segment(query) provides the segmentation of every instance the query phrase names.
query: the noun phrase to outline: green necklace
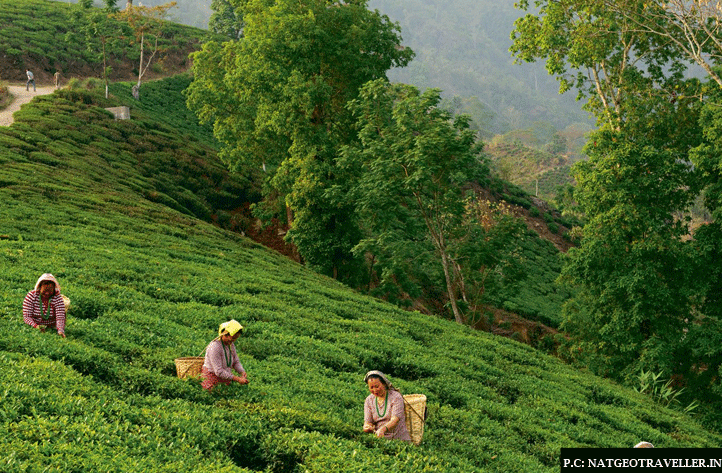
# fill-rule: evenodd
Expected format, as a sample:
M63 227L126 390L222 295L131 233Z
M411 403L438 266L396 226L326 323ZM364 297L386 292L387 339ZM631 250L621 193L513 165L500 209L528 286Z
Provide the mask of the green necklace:
M43 307L42 298L40 299L41 311L41 316L43 320L48 320L50 316L51 312L51 302L49 298L47 306L47 311L44 311Z
M379 412L378 402L378 398L376 398L376 411L379 418L383 418L385 415L387 410L388 402L388 391L387 389L384 403L384 407L383 414Z
M221 342L227 367L231 367L232 360L232 356L231 351L229 346L228 351L227 353L225 343Z

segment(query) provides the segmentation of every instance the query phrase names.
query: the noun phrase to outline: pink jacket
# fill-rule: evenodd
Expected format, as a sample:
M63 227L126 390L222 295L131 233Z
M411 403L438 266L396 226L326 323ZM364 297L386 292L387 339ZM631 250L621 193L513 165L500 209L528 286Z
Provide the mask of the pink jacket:
M203 367L207 369L221 379L233 379L233 368L241 375L246 372L241 364L234 345L232 342L229 346L224 346L223 342L216 338L207 345Z
M404 399L400 392L394 389L388 389L388 405L383 408L383 414L379 410L376 398L372 393L367 397L364 403L364 423L372 424L375 431L388 422L395 416L399 418L399 422L393 430L385 432L385 438L410 441L411 438L407 428L404 407Z
M64 333L66 318L66 310L64 302L61 296L60 287L59 283L53 275L49 273L44 273L37 281L34 289L27 294L23 302L23 321L35 329L40 325L57 327L58 333ZM55 294L49 299L50 311L48 319L43 319L43 312L47 314L48 306L43 307L39 290L39 286L42 281L52 281L55 285Z

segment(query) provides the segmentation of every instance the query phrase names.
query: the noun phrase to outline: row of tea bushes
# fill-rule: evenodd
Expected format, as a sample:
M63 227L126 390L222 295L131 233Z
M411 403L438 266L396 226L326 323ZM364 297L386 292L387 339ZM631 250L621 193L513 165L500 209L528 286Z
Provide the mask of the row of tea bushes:
M408 312L359 294L232 233L143 197L144 187L152 185L129 148L117 156L76 153L55 155L55 165L26 158L37 145L49 154L55 149L22 120L0 134L32 135L34 144L16 147L18 157L0 147L3 175L0 190L0 352L2 364L0 446L8 455L0 471L321 471L556 472L561 447L625 447L646 439L661 447L701 447L721 445L721 438L679 412L661 408L644 396L570 367L530 347L415 312ZM368 369L385 370L403 393L426 393L430 414L423 443L419 447L381 440L361 433L362 403L368 393L362 379ZM215 334L219 323L234 317L247 327L236 344L252 384L221 387L207 394L196 381L178 380L172 363L175 357L198 355ZM24 326L20 311L23 298L43 271L57 275L71 301L66 339ZM120 130L128 136L144 132L135 125L112 122L90 107L85 128L96 142L95 130ZM76 115L89 107L68 105L64 126L77 126ZM33 102L23 117L42 116ZM169 129L164 139L184 139ZM60 94L46 98L66 103Z
M306 471L373 471L377 468L389 468L393 471L465 471L435 457L423 454L408 445L396 443L387 445L372 441L359 443L349 431L343 436L299 429L319 421L308 416L309 412L280 407L276 409L264 409L229 400L216 406L203 406L178 400L172 401L153 396L124 396L58 362L7 352L0 352L0 383L4 386L0 406L0 448L9 453L0 463L3 472L49 471L76 472L99 471L135 472L204 472L289 471L301 464Z
M89 26L84 19L84 15L76 17L76 12L81 9L77 2L61 2L42 0L3 0L0 10L0 48L6 57L4 64L16 66L17 71L1 71L15 81L24 77L24 65L37 64L37 68L30 66L34 70L38 87L43 77L48 78L46 85L50 85L55 70L62 70L61 82L65 83L71 77L82 71L103 70L102 58L99 54L104 45L108 56L111 77L125 76L127 70L138 64L140 49L131 40L133 34L128 25L118 20L109 19L107 27L118 35L102 44L100 37L86 38L82 31ZM158 38L162 53L154 62L153 70L159 70L158 60L166 59L162 67L175 68L185 68L187 62L182 53L199 49L202 42L214 35L207 30L166 22L163 27L163 34ZM120 1L117 7L124 8Z

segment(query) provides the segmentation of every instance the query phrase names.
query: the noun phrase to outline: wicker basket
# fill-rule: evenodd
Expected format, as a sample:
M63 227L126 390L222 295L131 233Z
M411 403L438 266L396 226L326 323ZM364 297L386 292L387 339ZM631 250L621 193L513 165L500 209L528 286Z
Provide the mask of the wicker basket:
M63 299L64 306L65 304L66 312L70 307L71 303L70 299L66 296L61 294L61 298Z
M201 375L201 372L204 361L204 357L182 357L174 360L176 366L177 376L181 379L189 377L197 377Z
M426 396L422 394L409 394L403 396L404 400L405 414L406 425L412 441L416 445L420 445L424 431L424 427L426 416Z

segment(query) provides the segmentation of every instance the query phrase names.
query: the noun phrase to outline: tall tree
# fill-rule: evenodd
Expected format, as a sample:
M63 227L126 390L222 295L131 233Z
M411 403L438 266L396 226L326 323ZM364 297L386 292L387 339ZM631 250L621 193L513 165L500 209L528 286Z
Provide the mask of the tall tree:
M242 15L244 27L242 38L221 43L211 42L193 56L194 81L187 91L188 105L205 122L213 122L216 137L225 145L220 156L233 168L264 168L267 172L266 203L270 205L275 198L288 207L290 230L287 235L307 263L329 275L344 278L355 264L350 250L359 238L357 225L348 204L328 193L327 189L348 178L337 171L336 161L339 147L356 141L352 116L345 105L357 96L360 88L367 81L384 76L390 68L405 66L414 55L409 49L402 47L397 25L378 12L367 10L367 0L334 1L330 0L250 0L235 12Z
M133 88L134 97L139 98L140 88L142 83L142 79L150 66L156 54L160 52L159 39L162 34L163 22L168 10L176 5L175 1L153 7L137 6L132 6L132 0L129 0L125 10L118 12L115 16L119 19L128 23L134 33L136 42L139 46L140 52L137 83Z
M718 264L722 259L722 106L722 89L718 87L710 88L710 95L703 108L700 121L703 125L703 138L701 144L690 153L690 157L701 177L704 188L702 194L706 208L709 213L694 235L694 244L697 263L694 269L695 280L700 289L693 325L690 328L687 354L682 367L692 380L693 388L703 390L712 386L718 396L722 397L722 383L720 383L720 372L722 365L722 264Z
M475 133L468 128L468 117L462 116L453 119L448 111L439 108L440 96L438 90L428 90L422 94L412 86L390 84L382 79L364 85L360 98L350 105L357 118L360 131L360 145L345 148L345 165L360 170L360 177L352 188L352 197L369 233L368 237L356 250L387 254L390 261L399 264L410 261L408 251L417 252L418 259L427 245L433 249L436 260L443 273L446 295L454 318L459 324L466 321L458 302L463 284L457 256L453 250L454 244L466 233L464 227L466 211L463 189L471 182L484 180L488 173Z
M686 67L697 64L713 74L719 52L717 2L702 1L590 0L549 1L535 1L538 12L522 18L515 24L513 53L523 61L546 59L548 71L558 77L564 90L576 86L582 95L591 96L590 107L599 120L600 130L591 136L587 148L590 161L577 164L575 171L578 187L574 194L588 218L580 248L571 250L562 277L580 289L575 300L567 306L565 328L579 336L599 369L619 377L632 376L639 367L659 369L708 389L714 385L721 361L720 349L711 349L719 331L719 310L713 307L718 300L720 272L710 258L718 257L722 239L717 219L694 232L685 213L701 192L706 192L708 206L715 210L715 184L721 176L714 150L717 146L714 112L720 102L708 94L719 83L714 74L709 85L685 76ZM702 108L707 109L707 118L699 119ZM696 360L689 357L692 352L700 356ZM527 10L530 2L519 2Z
M670 370L674 363L670 355L677 354L685 323L692 310L693 297L692 258L689 245L684 238L688 233L687 222L673 217L673 210L687 208L695 194L688 184L693 171L686 162L674 159L674 153L636 142L617 132L597 133L594 143L589 146L589 160L578 164L575 173L578 182L575 196L588 219L580 248L570 250L563 271L563 278L579 289L577 300L567 307L565 329L583 339L583 347L602 356L605 362L599 369L615 376L633 376L641 367Z
M600 5L610 13L625 19L638 33L658 38L662 45L667 42L685 58L701 67L718 86L722 86L722 76L715 66L722 57L722 10L718 0L676 0L631 2L624 0L603 0Z
M513 42L510 52L521 62L532 62L545 58L547 71L559 80L561 93L577 88L579 98L589 99L585 107L594 113L602 124L616 130L627 120L626 114L634 109L627 101L633 97L667 98L673 96L675 86L682 77L686 63L676 50L668 48L669 41L649 31L640 30L638 23L643 17L621 16L602 1L594 0L580 0L556 1L538 0L533 3L539 9L537 14L530 13L517 20L511 35ZM617 3L629 4L629 12L643 10L646 0L624 0ZM516 6L528 11L531 1L523 0ZM664 18L655 18L655 24L662 28L665 22Z

